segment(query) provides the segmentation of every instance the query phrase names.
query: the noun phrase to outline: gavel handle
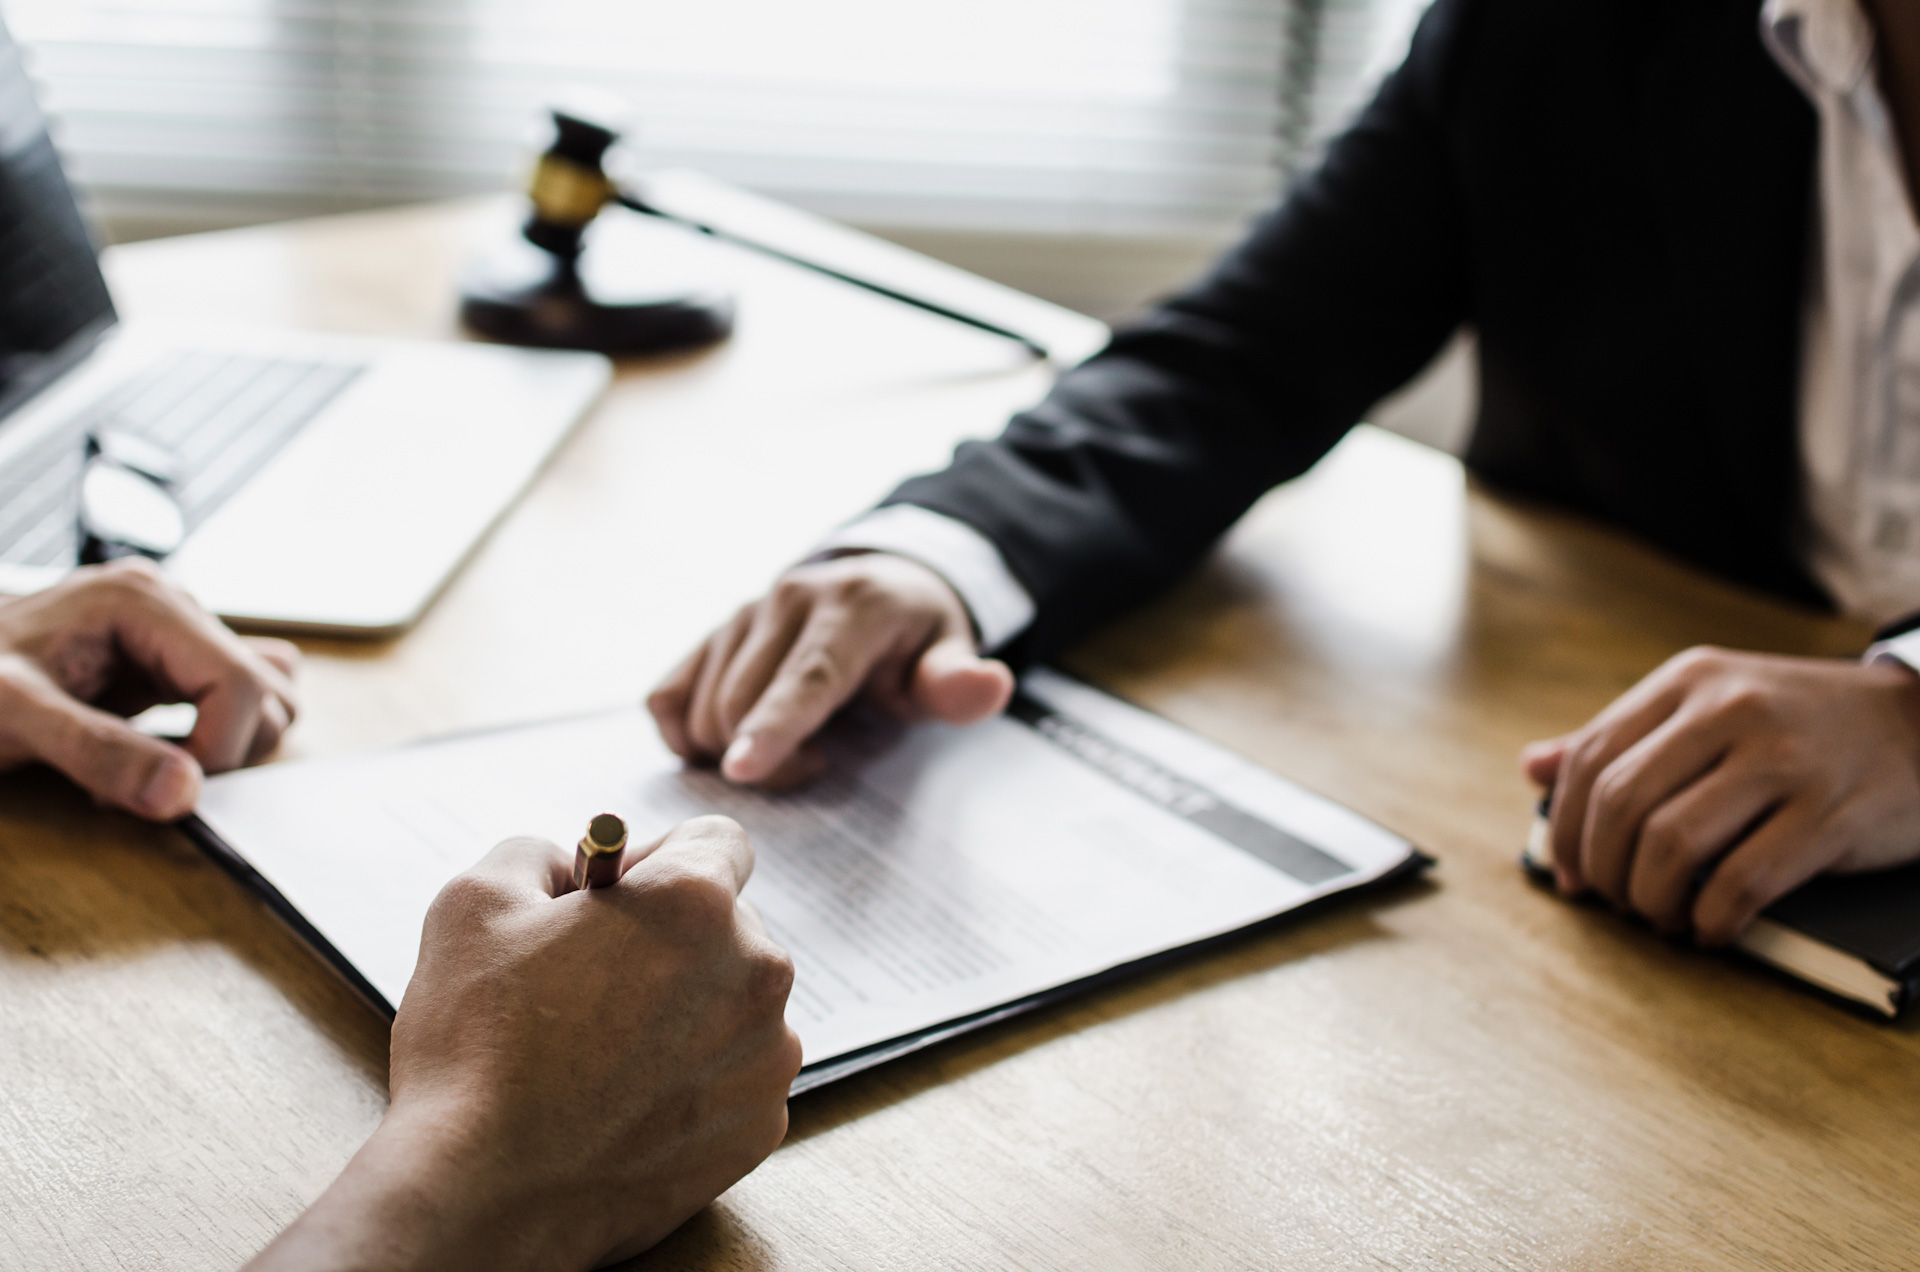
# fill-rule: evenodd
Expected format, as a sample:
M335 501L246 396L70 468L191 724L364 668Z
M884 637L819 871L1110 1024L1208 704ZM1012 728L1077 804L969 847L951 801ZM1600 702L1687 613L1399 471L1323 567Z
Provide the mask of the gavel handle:
M614 193L613 200L636 212L672 222L718 240L756 252L982 331L1013 341L1041 360L1050 359L1050 350L1032 338L1006 327L946 306L793 254L781 249L749 239L708 223L660 207L631 192L622 190Z

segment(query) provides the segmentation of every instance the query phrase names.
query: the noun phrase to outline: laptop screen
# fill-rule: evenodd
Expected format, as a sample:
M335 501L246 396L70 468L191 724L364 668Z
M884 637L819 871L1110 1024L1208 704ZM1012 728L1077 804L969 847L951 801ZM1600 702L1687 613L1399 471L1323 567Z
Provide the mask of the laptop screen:
M15 43L0 23L0 416L4 416L79 356L114 319L114 311L87 228L62 171Z

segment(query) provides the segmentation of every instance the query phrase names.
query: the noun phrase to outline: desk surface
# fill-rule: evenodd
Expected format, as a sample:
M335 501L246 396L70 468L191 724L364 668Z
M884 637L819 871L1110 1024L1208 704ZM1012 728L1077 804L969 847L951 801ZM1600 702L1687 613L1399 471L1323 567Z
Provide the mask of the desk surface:
M1513 506L1472 487L1452 461L1362 429L1313 475L1264 501L1211 564L1169 598L1078 651L1073 668L1401 831L1441 858L1434 879L872 1073L796 1102L790 1143L650 1258L657 1267L1822 1267L1910 1262L1920 1220L1920 1087L1915 1030L1868 1024L1752 972L1564 907L1526 885L1514 864L1530 805L1514 756L1523 742L1576 724L1670 653L1699 641L1842 655L1865 633L1732 591L1578 523ZM296 754L333 753L453 728L636 699L672 656L823 528L1042 388L1040 375L999 344L766 264L736 259L746 302L739 340L711 354L635 367L415 633L390 644L312 643ZM12 776L0 795L0 1267L209 1267L240 1260L315 1195L376 1122L384 1101L385 1027L245 893L174 835L98 813L44 777ZM452 332L448 280L470 238L499 224L500 208L466 206L363 216L120 249L110 264L126 310L437 336ZM597 588L597 623L580 623L580 597Z

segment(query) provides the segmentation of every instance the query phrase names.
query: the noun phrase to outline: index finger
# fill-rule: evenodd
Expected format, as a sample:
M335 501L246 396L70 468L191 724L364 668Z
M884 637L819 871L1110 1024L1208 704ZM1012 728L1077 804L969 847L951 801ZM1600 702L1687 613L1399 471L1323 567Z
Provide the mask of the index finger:
M808 620L760 698L739 723L735 739L723 760L723 774L735 781L761 781L781 770L801 745L816 732L859 691L894 635L885 623L860 623L848 610L821 610Z
M567 853L553 842L534 837L515 837L499 843L466 873L508 892L534 899L557 897L571 888L571 860Z
M200 709L186 748L212 772L238 767L246 760L262 721L264 704L270 694L290 703L293 691L287 677L196 603L161 582L145 594L145 603L115 610L113 618L114 633L130 659L158 683Z
M645 887L657 882L662 875L689 875L712 880L738 896L753 871L754 853L749 837L738 823L724 816L712 815L693 819L679 825L625 871L618 886Z

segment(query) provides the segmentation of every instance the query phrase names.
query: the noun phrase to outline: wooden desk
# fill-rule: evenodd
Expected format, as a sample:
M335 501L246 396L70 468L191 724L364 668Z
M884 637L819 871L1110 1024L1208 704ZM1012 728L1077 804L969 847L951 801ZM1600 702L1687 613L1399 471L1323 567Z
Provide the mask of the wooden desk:
M1920 1236L1920 1087L1914 1030L1865 1023L1748 971L1562 906L1523 883L1514 861L1530 806L1514 757L1522 742L1576 724L1668 654L1697 641L1846 655L1865 633L1734 592L1587 528L1476 492L1451 461L1363 430L1310 478L1262 503L1214 563L1172 597L1079 651L1076 669L1408 834L1442 859L1434 880L859 1078L798 1102L788 1146L650 1258L650 1266L734 1268L1819 1267L1911 1264ZM660 666L824 527L1042 387L1002 346L773 267L737 260L748 298L741 338L728 349L633 370L416 633L390 645L313 644L296 754L317 754L637 697ZM207 1267L238 1262L315 1194L375 1123L384 1099L385 1028L244 893L175 836L95 812L47 779L0 782L0 1267ZM352 329L445 334L460 243L498 210L460 207L358 217L124 249L111 262L124 302L137 317L209 312Z

